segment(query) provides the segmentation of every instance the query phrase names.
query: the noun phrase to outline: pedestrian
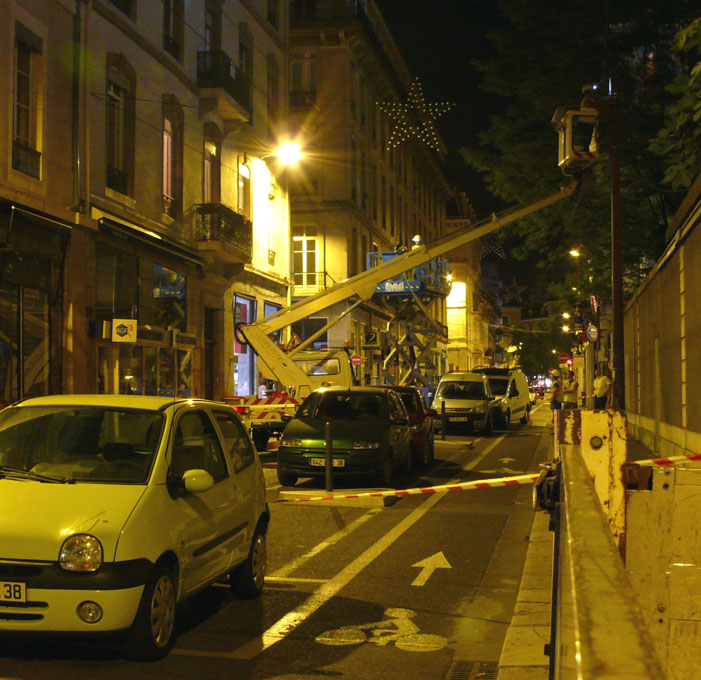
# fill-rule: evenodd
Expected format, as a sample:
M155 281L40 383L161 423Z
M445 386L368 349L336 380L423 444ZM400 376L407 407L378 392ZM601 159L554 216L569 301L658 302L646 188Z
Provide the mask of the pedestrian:
M595 377L593 383L594 409L606 409L609 399L612 387L612 382L597 364L595 371Z
M566 375L566 378L563 382L563 388L562 409L576 409L578 406L578 383L572 370L569 370Z
M551 373L552 382L551 387L551 410L560 410L562 407L562 391L560 383L560 372L554 369Z

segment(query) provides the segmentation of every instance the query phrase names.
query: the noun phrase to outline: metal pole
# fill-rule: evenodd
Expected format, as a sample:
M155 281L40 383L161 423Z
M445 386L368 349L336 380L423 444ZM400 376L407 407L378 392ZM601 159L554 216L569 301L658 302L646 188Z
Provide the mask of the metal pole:
M446 439L447 421L446 412L445 401L441 401L441 438L444 442Z
M623 317L622 256L622 242L620 204L620 158L619 151L620 139L619 116L619 105L614 93L609 99L611 127L610 167L611 201L611 241L612 275L613 348L613 364L614 368L613 385L613 408L619 410L625 410L625 391Z
M332 460L333 462L332 450L331 422L327 421L325 424L325 487L326 491L333 491L332 468Z

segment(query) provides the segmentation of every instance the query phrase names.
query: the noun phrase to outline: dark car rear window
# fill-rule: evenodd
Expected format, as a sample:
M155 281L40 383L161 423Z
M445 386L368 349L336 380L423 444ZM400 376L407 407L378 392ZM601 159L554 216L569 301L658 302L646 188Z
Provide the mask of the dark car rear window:
M313 394L308 397L302 405L297 415L301 417L341 419L368 419L384 417L385 411L381 395L375 394L344 393L335 393Z

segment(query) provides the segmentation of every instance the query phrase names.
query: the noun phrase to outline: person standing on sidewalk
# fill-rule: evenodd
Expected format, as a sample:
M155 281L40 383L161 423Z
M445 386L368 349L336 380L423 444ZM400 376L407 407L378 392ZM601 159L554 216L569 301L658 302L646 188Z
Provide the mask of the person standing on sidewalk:
M565 409L576 409L578 406L578 383L574 376L574 372L570 370L567 374L566 378L563 382L563 402L562 407Z
M606 409L612 386L611 380L603 373L601 368L597 365L595 372L595 377L593 383L594 409Z
M553 370L551 374L552 381L551 390L551 410L560 410L562 407L562 391L560 383L560 372L557 370Z

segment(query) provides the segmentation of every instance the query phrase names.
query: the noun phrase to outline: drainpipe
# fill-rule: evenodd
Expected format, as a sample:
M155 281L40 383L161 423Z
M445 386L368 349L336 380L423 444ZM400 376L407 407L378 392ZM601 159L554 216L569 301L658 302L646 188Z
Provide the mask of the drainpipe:
M87 12L89 0L76 0L75 13L73 23L73 62L72 85L72 143L73 165L73 202L69 209L78 213L86 211L86 202L83 189L85 175L84 168L86 162L83 152L83 140L80 133L84 130L84 109L83 88L85 80L85 57L87 26Z

